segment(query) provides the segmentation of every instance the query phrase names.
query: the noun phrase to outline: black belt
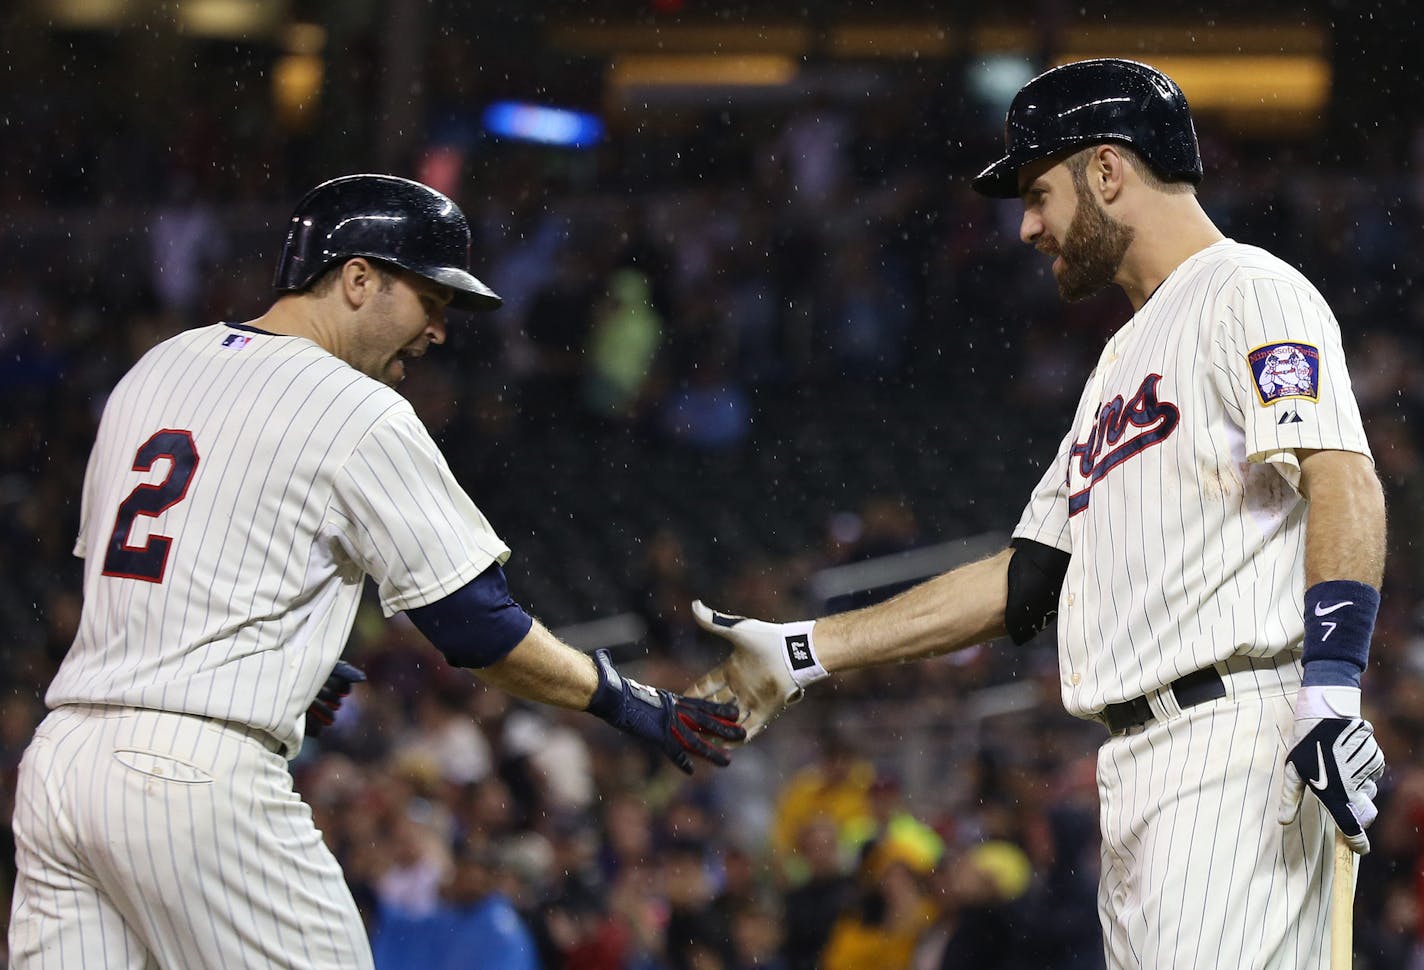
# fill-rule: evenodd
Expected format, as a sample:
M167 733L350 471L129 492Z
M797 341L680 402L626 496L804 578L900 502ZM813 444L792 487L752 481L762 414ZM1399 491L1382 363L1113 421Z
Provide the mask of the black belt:
M1226 696L1226 690L1219 672L1212 666L1184 676L1172 682L1169 686L1179 705L1183 709ZM1100 716L1113 735L1149 722L1155 717L1145 696L1141 696L1128 701L1111 704L1104 708Z

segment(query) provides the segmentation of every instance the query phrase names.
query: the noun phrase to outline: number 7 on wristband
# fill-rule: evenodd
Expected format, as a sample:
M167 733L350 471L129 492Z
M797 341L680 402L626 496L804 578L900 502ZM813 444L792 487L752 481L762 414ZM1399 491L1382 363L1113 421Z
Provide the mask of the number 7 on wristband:
M814 645L814 621L774 623L713 611L699 600L692 603L694 619L704 629L732 643L732 653L689 688L685 694L726 703L735 701L741 712L741 724L750 740L789 705L800 699L806 686L829 676L817 658Z

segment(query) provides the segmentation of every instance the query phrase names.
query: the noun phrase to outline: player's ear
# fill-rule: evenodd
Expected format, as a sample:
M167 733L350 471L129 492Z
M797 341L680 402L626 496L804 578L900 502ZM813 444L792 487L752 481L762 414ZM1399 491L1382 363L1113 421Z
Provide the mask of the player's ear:
M343 295L349 305L354 309L362 307L380 286L380 277L374 264L362 257L354 257L347 260L340 269L340 287Z
M1109 143L1097 146L1088 164L1088 183L1098 192L1104 203L1110 203L1115 200L1122 189L1127 161L1122 152L1114 145Z

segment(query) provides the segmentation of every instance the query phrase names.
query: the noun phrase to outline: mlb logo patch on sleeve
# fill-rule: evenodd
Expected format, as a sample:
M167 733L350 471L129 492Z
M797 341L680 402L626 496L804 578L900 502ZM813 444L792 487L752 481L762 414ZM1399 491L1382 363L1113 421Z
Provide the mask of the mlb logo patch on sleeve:
M239 334L230 334L225 337L222 342L223 347L231 349L241 349L247 345L251 340L250 336Z
M1319 400L1320 354L1317 347L1305 343L1282 342L1270 344L1254 349L1247 355L1253 374L1261 405L1265 406L1284 399Z

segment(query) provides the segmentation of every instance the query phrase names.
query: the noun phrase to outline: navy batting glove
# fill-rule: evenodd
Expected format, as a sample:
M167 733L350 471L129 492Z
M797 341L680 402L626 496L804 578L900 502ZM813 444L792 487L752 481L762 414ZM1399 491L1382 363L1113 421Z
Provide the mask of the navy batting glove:
M338 660L323 686L307 711L305 732L307 736L315 736L332 724L343 701L350 693L354 683L367 681L364 672L350 663Z
M587 710L622 731L655 744L685 773L691 774L694 766L688 754L694 754L719 766L730 764L726 752L703 738L709 736L728 741L742 741L746 731L737 724L738 710L735 705L690 698L645 685L622 676L614 669L609 651L597 650L594 656L599 683Z

